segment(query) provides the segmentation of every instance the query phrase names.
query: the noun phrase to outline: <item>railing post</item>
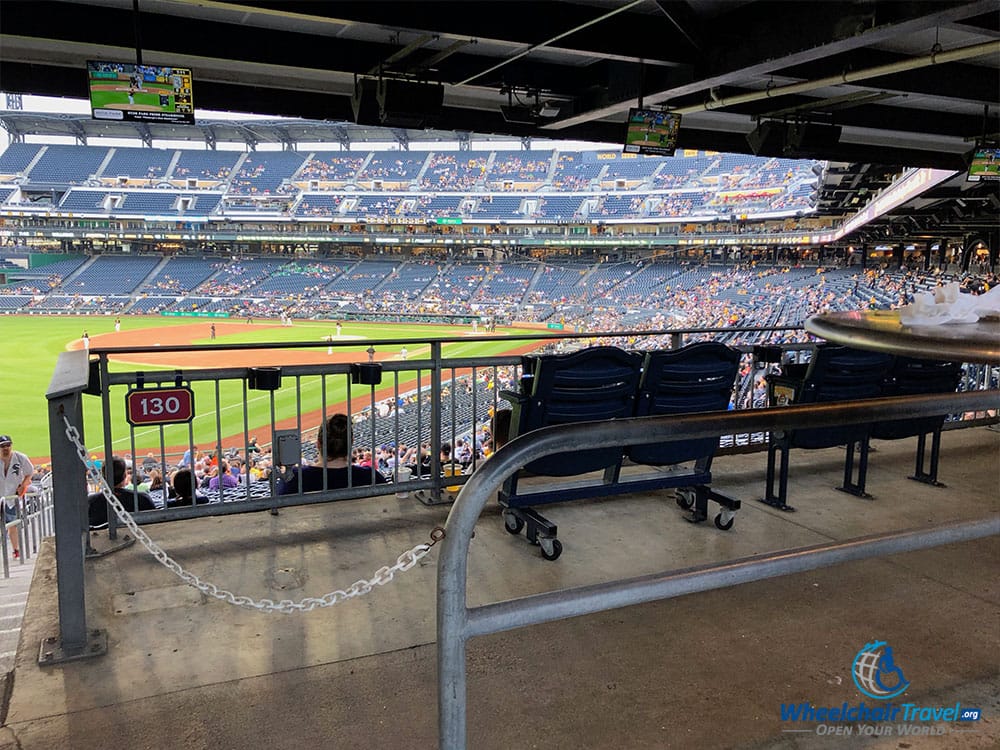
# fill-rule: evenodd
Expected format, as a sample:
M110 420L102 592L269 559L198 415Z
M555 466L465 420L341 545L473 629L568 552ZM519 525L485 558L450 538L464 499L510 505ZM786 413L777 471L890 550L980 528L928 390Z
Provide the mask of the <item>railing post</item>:
M440 503L443 485L441 475L442 469L440 460L441 440L440 430L441 422L442 358L442 345L440 341L432 341L430 354L431 362L430 378L431 408L431 466L430 470L434 483L431 493L431 504Z
M59 619L59 636L46 637L40 645L38 663L43 666L100 655L106 652L107 637L105 632L87 630L84 582L84 548L87 525L85 519L85 500L87 496L86 467L82 465L74 442L69 438L64 418L79 430L81 443L83 439L82 389L86 386L88 374L88 356L85 351L61 353L48 393L50 446L52 461L52 485L55 519L55 538Z

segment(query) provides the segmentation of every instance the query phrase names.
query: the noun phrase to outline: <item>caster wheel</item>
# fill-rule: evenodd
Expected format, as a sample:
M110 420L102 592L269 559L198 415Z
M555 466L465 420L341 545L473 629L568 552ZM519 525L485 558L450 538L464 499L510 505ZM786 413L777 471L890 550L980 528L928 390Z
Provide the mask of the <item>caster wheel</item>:
M564 548L558 539L540 539L539 542L542 557L547 560L554 561L560 556Z
M720 530L727 531L731 529L735 520L734 514L729 516L728 520L723 520L723 514L719 513L714 520L715 526Z
M695 495L694 491L686 489L678 489L675 494L676 502L679 507L684 510L689 510L694 506L695 500Z
M503 518L504 526L508 533L515 535L520 533L524 526L524 521L512 513L504 513Z

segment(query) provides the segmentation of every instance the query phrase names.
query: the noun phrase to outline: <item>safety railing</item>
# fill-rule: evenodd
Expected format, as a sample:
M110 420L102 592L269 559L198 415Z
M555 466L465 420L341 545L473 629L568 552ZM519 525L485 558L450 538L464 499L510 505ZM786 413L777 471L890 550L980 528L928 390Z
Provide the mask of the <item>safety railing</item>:
M40 540L54 534L54 505L51 487L44 487L37 490L27 492L23 497L0 497L0 502L12 504L16 517L5 525L4 533L0 537L0 554L4 579L10 577L13 566L26 566L37 554ZM18 542L17 550L18 554L14 556L14 547L11 543L15 534Z
M837 425L964 411L997 410L1000 400L994 391L762 409L745 412L638 418L547 427L517 438L501 449L472 476L457 497L448 518L438 560L437 615L439 746L443 750L463 750L466 746L466 644L470 638L591 613L805 571L850 561L910 551L1000 534L1000 517L995 515L977 521L895 532L754 556L749 558L546 593L469 608L466 597L469 544L479 517L505 479L531 460L561 452L718 436L722 434Z
M101 397L101 440L88 443L88 453L128 456L137 468L145 461L165 475L168 467L178 467L178 453L193 456L199 448L242 462L240 484L207 493L213 502L195 507L166 507L166 488L151 493L158 510L138 512L136 518L140 524L210 515L219 515L383 494L385 487L365 486L276 497L278 441L291 435L300 443L305 460L314 459L320 416L343 410L354 422L353 447L377 461L379 452L392 458L382 466L393 481L406 480L405 489L430 504L451 500L448 488L462 485L465 476L443 477L441 447L447 443L456 451L460 441L471 446L469 458L459 461L469 474L478 467L478 452L493 411L509 406L497 393L515 387L520 378L520 356L466 356L463 351L472 343L497 342L497 336L465 336L428 339L385 339L359 342L329 341L239 345L153 346L109 350L91 349L90 391ZM741 374L732 402L736 411L766 406L764 378L778 363L760 361L748 340L770 344L772 339L802 335L798 327L571 333L526 333L501 337L507 348L532 347L539 353L608 342L629 348L677 348L693 341L720 338L742 351ZM197 411L185 425L128 424L121 404L136 390L152 391L177 385L192 389ZM312 364L251 367L126 368L149 357L154 362L191 361L192 353L228 362L253 355L263 365L281 358L290 359L292 349L312 359ZM720 451L759 450L766 445L766 432L722 435ZM995 371L982 366L969 366L964 389L997 388ZM802 361L811 346L808 342L779 342L770 347L786 360ZM257 466L251 437L262 436L258 447L271 452L271 461ZM401 477L398 471L404 450L412 454ZM116 536L116 520L110 517L110 536ZM359 366L377 364L376 370L361 372ZM87 434L96 434L90 419ZM110 467L105 465L105 476L111 481ZM398 354L409 347L408 359Z
M61 355L49 391L49 427L56 505L62 509L55 517L61 633L70 653L87 645L82 568L86 547L79 544L81 531L87 529L87 477L81 469L93 466L92 449L101 444L104 456L128 452L138 462L137 431L148 428L127 423L121 406L131 394L158 395L158 389L181 386L203 389L197 392L198 415L204 415L206 425L180 425L189 451L198 444L211 446L221 453L228 443L246 452L253 431L277 438L291 435L311 443L321 415L343 410L355 419L355 445L374 451L381 440L399 445L403 419L398 407L382 417L377 408L384 399L398 405L400 398L415 397L417 405L409 415L417 441L428 443L428 470L397 486L369 485L276 495L276 478L219 491L214 503L136 511L128 496L122 499L136 524L142 524L255 511L402 492L418 493L426 504L452 500L448 492L476 474L444 477L440 446L489 423L489 412L500 404L501 373L512 383L519 379L520 355L463 356L462 347L471 341L497 341L498 337L469 336L435 339L396 339L346 343L314 342L186 347L172 346L66 352ZM342 347L356 355L358 362L333 361L281 366L276 378L270 367L192 367L184 369L134 369L137 355L220 355L231 358L244 349L258 353L319 350L321 355ZM693 329L682 331L551 334L536 333L502 337L507 346L572 346L633 340L644 346L680 346L693 339L745 333L752 336L787 335L796 328L773 329ZM757 412L756 393L767 366L760 368L750 345L741 344L750 385L736 397L736 413L750 415ZM87 393L99 398L102 441L91 446L84 441L84 403ZM382 383L367 383L362 366L370 363L369 350L398 352L402 346L410 347L410 358L395 357L380 362ZM749 419L729 423L737 446L740 436L763 442L767 425ZM460 415L457 394L466 382L478 383L481 375L494 386L483 393L474 388L468 393L467 413ZM165 463L170 442L162 425L154 425L154 457ZM792 342L779 345L787 356L801 356L809 344ZM231 409L240 415L234 432L224 430L221 415ZM254 427L248 416L252 409L263 415L263 427ZM117 516L110 513L109 537L115 539ZM111 484L111 472L105 460L105 485ZM133 364L112 363L111 356L122 357ZM472 461L470 468L478 471L481 462ZM275 465L295 462L274 458ZM261 401L250 403L251 392Z

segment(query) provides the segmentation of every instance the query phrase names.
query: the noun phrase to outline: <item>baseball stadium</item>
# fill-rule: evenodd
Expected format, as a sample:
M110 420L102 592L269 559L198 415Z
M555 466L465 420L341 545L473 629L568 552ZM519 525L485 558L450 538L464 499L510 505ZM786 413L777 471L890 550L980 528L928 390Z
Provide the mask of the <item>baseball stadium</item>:
M388 9L342 9L353 21L323 16L314 6L73 1L43 4L63 14L50 32L18 16L3 36L6 108L0 111L0 320L9 354L1 375L0 454L6 533L0 536L0 731L11 748L402 747L418 740L445 749L893 747L917 734L932 748L988 747L999 741L1000 181L989 131L999 104L964 138L921 125L945 146L861 144L894 88L869 93L809 73L825 96L811 109L798 100L794 53L757 90L706 84L701 101L643 102L669 75L617 45L619 58L587 49L588 24L634 23L666 15L672 33L700 45L706 36L686 35L696 2L556 2L577 21L572 52L553 11L548 42L479 40L486 60L539 81L487 93L468 40L442 32L459 9L427 4L438 35L417 35L404 3L389 45L373 41ZM631 92L617 64L638 75L635 95L612 104L578 82L572 101L552 76L586 63ZM31 44L59 37L81 78L70 87L57 75L28 90ZM77 39L70 22L135 21L136 55ZM934 51L944 65L971 60L996 75L1000 48L963 28L965 52ZM344 38L338 72L318 78L296 41ZM896 26L981 20L976 2L936 3L951 21L917 13ZM264 39L299 48L297 67L268 67ZM192 54L175 32L202 25L221 48ZM903 75L886 42L858 73ZM349 103L354 116L314 116L314 95ZM254 98L225 83L267 91L254 114L236 111ZM715 111L738 111L746 126L733 149L732 121ZM440 87L431 79L453 63L470 66ZM716 12L734 31L748 22L736 8ZM139 25L174 54L145 51Z

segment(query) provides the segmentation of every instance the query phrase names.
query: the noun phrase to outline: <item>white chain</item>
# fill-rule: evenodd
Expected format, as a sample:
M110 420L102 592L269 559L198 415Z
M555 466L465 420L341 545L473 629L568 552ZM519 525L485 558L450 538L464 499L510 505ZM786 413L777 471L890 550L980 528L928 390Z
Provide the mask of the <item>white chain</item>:
M321 597L307 597L299 601L283 600L276 602L270 599L255 600L248 596L239 596L208 582L185 570L142 530L112 491L100 471L88 462L87 452L80 439L79 431L63 416L66 427L66 436L76 447L78 456L86 468L88 479L97 486L120 520L157 560L181 579L206 595L238 606L261 611L289 614L295 612L308 612L318 607L329 607L343 601L369 593L376 586L381 586L393 580L395 573L408 571L429 553L430 549L443 535L443 529L436 528L431 532L432 543L420 544L400 555L394 565L380 567L370 580L358 580L346 590L335 590Z

